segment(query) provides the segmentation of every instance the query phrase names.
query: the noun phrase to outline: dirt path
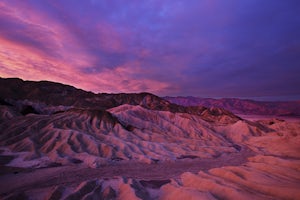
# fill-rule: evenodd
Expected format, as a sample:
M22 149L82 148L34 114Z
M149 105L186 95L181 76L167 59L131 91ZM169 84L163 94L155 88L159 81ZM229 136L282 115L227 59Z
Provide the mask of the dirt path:
M130 178L142 180L164 180L179 177L179 175L185 172L191 172L196 173L201 170L205 171L216 167L240 165L243 163L247 162L247 158L254 155L254 153L248 149L243 148L241 152L224 155L217 158L209 159L184 159L171 162L165 162L153 164L149 164L132 162L117 162L113 164L104 166L96 169L87 167L83 165L54 167L39 169L17 173L10 173L0 176L0 195L6 193L24 191L34 188L40 188L49 187L57 185L70 185L82 182L83 181L97 178L101 179L106 178L111 178L120 176Z

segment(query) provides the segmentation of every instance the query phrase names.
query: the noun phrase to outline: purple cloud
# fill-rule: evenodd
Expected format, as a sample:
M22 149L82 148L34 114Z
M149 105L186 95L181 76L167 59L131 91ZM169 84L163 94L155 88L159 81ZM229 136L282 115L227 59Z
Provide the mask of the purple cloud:
M0 3L0 76L9 77L16 76L33 80L44 79L63 82L96 92L133 92L146 91L161 95L186 95L220 97L230 97L291 96L300 94L300 80L297 75L300 74L300 37L300 2L291 0L287 1L274 0L258 1L254 0L244 1L232 0L228 1L192 0L187 2L174 0L160 1L144 1L136 0L128 2L119 0L101 1L96 0L84 1L40 1L36 0L28 1L7 0Z

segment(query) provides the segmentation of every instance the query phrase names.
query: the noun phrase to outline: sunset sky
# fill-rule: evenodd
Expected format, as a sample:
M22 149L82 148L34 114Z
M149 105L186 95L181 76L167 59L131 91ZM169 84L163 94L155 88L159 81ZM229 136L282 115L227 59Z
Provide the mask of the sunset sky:
M0 77L17 77L27 80L48 80L72 85L89 91L114 93L125 92L149 92L162 96L172 96L231 97L277 99L300 99L300 0L140 0L0 0Z

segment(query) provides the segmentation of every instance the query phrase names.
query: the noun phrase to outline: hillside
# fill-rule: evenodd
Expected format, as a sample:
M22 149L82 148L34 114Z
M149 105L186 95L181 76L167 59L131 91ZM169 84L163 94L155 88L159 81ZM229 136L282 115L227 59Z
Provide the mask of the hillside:
M1 98L0 113L0 170L0 199L174 199L297 199L300 194L298 189L300 184L300 132L300 121L291 122L275 119L266 119L258 121L250 121L242 119L231 112L220 108L209 108L202 106L187 106L177 105L150 93L128 94L96 94L77 89L71 86L44 81L40 82L23 81L19 79L0 79L1 84L0 89Z

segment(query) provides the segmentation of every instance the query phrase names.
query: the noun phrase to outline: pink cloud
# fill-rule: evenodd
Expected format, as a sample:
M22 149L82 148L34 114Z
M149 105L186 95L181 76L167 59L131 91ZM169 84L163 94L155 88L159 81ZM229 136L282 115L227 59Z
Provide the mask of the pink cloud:
M119 31L115 27L110 24L106 22L103 21L98 23L95 30L97 32L95 33L97 36L97 43L94 45L98 45L96 46L101 47L107 51L112 52L124 53L126 50L126 48L124 44L126 42L123 40L128 39L129 33L126 34L123 28L122 33L118 32Z
M125 63L112 69L105 69L98 73L87 74L82 72L81 69L86 67L101 63L101 59L87 51L81 40L75 37L71 30L76 30L76 27L67 28L63 25L42 14L35 12L29 13L29 15L22 13L26 7L20 7L12 9L11 7L5 7L7 12L0 12L2 16L4 15L16 23L16 27L6 33L1 32L0 37L1 46L0 47L0 61L1 67L0 72L0 76L5 77L19 77L28 80L50 80L73 85L87 90L91 90L97 92L138 92L145 91L158 93L168 87L168 84L163 82L149 79L141 79L135 77L147 73L147 69L143 69L140 62L136 61ZM126 53L126 48L125 41L130 35L129 31L125 34L121 35L115 27L105 22L100 22L95 30L98 37L95 47L100 46L103 51L110 52ZM11 32L21 35L15 31L22 31L22 37L20 39L5 37ZM140 52L135 52L140 56L145 58L150 56L150 52L146 49ZM47 25L41 25L43 21L47 21ZM39 49L39 45L43 45L44 49ZM18 29L22 26L22 30Z
M80 88L97 92L135 92L146 91L164 95L192 95L196 93L206 95L235 94L236 96L247 95L245 88L254 88L262 94L272 85L276 88L283 88L281 92L289 91L294 93L300 91L296 86L299 79L294 75L299 74L297 50L298 38L298 13L292 4L275 2L271 7L268 3L261 3L262 7L250 2L240 2L235 4L212 1L136 1L121 5L114 1L98 2L83 1L79 3L68 1L44 1L32 0L28 1L8 0L2 0L0 6L0 76L7 77L20 77L24 79L37 80L45 79L74 85ZM272 74L262 80L260 76L271 70ZM281 49L295 46L295 51L285 51ZM276 12L276 17L270 23L269 19L273 17Z

